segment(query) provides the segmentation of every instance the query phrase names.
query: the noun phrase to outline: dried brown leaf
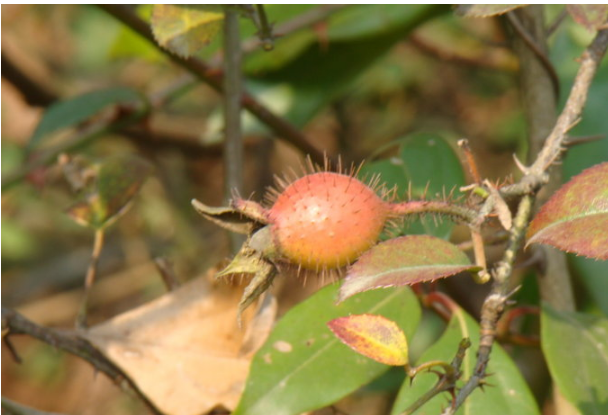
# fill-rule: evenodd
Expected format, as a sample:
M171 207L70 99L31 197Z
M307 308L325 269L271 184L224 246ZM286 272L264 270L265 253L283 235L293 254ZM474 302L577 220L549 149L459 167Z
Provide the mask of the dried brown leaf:
M231 410L235 408L243 389L252 355L269 333L274 318L267 318L269 313L274 317L277 305L273 303L264 312L265 318L256 323L252 322L253 308L242 316L246 327L252 327L253 333L237 328L236 317L241 291L227 286L210 287L207 278L201 277L158 299L114 318L89 330L86 337L126 373L149 399L164 413L171 415L197 415L205 413L219 406ZM257 340L252 343L252 336Z

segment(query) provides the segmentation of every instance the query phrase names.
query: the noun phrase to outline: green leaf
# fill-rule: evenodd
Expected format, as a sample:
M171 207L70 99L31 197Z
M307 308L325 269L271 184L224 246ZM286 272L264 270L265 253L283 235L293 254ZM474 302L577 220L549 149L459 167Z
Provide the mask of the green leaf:
M132 105L143 104L143 97L137 92L129 88L115 87L86 93L52 105L47 109L29 141L28 146L30 149L40 144L44 139L61 130L69 127L73 127L89 119L104 109L111 106L118 105Z
M539 411L534 398L516 365L500 345L494 344L487 372L493 375L487 380L490 384L482 390L477 388L466 400L458 411L456 415L473 414L532 415L539 415ZM479 325L475 320L461 309L457 308L453 312L452 318L442 337L423 354L417 363L418 365L432 360L451 361L455 354L459 344L463 338L469 338L473 346L467 350L462 367L462 375L459 386L472 375L476 362L475 352L479 345ZM437 380L436 374L422 372L413 379L412 385L407 379L402 386L391 413L395 415L400 413L410 406L425 393L432 388ZM436 396L418 410L415 415L433 415L441 413L443 408L447 405L446 398L450 398L447 393L442 396Z
M430 199L443 199L445 194L455 191L466 183L463 170L459 160L452 148L440 135L428 133L417 133L395 141L394 145L399 146L399 156L369 163L363 166L361 174L366 175L380 173L382 181L387 183L388 188L396 186L398 200L404 200L411 185L411 197L417 199L425 196ZM432 217L423 217L418 221L407 223L397 229L392 233L403 234L428 234L446 239L450 236L454 224L447 220L437 221Z
M542 243L554 246L562 250L597 259L608 260L608 161L588 169L576 176L558 190L541 208L530 224L527 233L527 244L534 243Z
M98 166L98 171L94 181L86 191L82 198L66 211L74 220L83 225L99 229L106 227L120 215L125 212L131 199L138 193L143 183L151 172L151 165L146 161L134 155L121 155L108 158Z
M446 6L428 5L411 5L407 7L400 5L351 5L333 14L327 21L327 32L336 34L308 44L309 35L297 35L298 39L294 46L302 52L296 57L290 55L288 59L284 59L285 64L278 68L273 66L274 58L273 52L268 53L262 57L257 55L255 69L260 70L264 65L261 59L265 58L270 61L266 73L257 73L256 83L259 88L274 90L280 84L286 91L284 99L288 101L281 114L297 126L303 126L325 105L352 85L353 81L398 42L403 40L409 32L431 18L447 10ZM388 24L374 26L373 30L364 28L365 36L341 35L342 27L345 31L357 16L369 16L381 15ZM281 49L281 42L289 42L289 37L276 40L276 48ZM359 24L365 24L365 19L359 19Z
M367 37L374 37L384 33L389 33L394 30L399 29L406 21L410 20L414 9L400 5L390 4L371 4L366 5L352 5L340 12L334 14L328 19L327 32L328 39L333 42L340 41L352 41L361 40Z
M247 57L244 64L247 75L247 89L272 111L284 117L297 127L303 127L326 105L352 87L357 78L413 30L430 19L449 10L445 5L377 5L350 5L332 14L326 21L328 37L320 36L313 29L305 29L275 40L275 49L269 52L259 51ZM223 124L220 110L211 115L203 136L207 144L223 140ZM244 112L243 117L243 130L248 134L268 133L268 128L256 119ZM382 20L388 23L383 26L376 23L369 25L359 16L374 17L374 21ZM276 11L269 6L268 13L272 22ZM353 22L361 25L360 29L352 28ZM275 7L292 8L297 6L277 5ZM359 17L359 21L350 15Z
M170 5L156 4L153 9L151 19L151 25L153 33L160 46L180 56L187 58L196 53L212 41L222 28L224 16L223 8L219 5Z
M608 319L581 313L558 311L545 304L541 316L541 336L542 348L552 377L562 394L585 415L602 415L608 413L608 346Z
M579 275L586 289L588 296L592 298L603 313L608 316L608 291L608 266L608 261L598 261L578 256L570 255L569 259L577 275Z
M378 362L389 365L398 366L403 366L408 364L408 350L407 341L405 335L396 323L382 316L369 314L362 314L358 315L351 315L337 318L328 322L328 326L340 340L355 351Z
M302 30L294 33L283 39L278 38L275 42L275 46L271 52L263 50L257 51L248 56L245 62L245 71L253 75L269 71L277 70L291 61L297 58L299 54L303 52L310 44L314 43L316 38L315 33L311 30Z
M376 245L364 253L355 264L348 269L346 278L340 290L340 300L343 300L355 294L372 289L409 285L421 282L430 281L468 270L473 270L479 267L472 265L468 257L454 245L442 239L426 235L410 235L389 240Z
M491 17L503 14L520 7L527 6L524 4L507 4L503 5L499 4L465 4L461 5L457 5L455 8L455 13L460 16L467 17Z
M464 173L458 158L451 147L440 135L421 133L408 136L401 145L400 157L404 163L404 169L409 179L412 183L413 196L419 196L426 193L429 198L439 198L465 184Z
M396 289L366 293L338 305L334 304L339 286L335 284L321 290L307 300L290 310L279 322L266 342L254 357L244 393L234 415L251 415L262 414L285 415L298 414L328 405L347 395L386 371L390 368L355 353L333 336L326 325L328 321L345 315L368 313L379 314L396 322L403 330L407 336L411 336L420 319L420 308L416 298L409 289Z
M590 31L595 31L605 26L608 22L608 5L602 4L587 4L589 5L568 4L566 7L568 12L577 23L583 26Z
M115 59L124 58L130 58L134 57L154 62L161 62L164 58L164 54L160 51L152 44L131 29L125 25L121 25L108 51L108 56ZM148 23L154 6L150 4L141 4L135 7L135 13L141 18Z

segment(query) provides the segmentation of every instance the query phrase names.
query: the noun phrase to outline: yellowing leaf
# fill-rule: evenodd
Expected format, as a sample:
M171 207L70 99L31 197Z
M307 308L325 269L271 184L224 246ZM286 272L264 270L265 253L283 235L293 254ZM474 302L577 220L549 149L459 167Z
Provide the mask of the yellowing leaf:
M95 346L126 373L161 412L170 415L201 415L220 405L229 410L234 409L242 392L252 356L266 338L273 323L276 310L276 302L270 303L261 318L252 319L252 309L242 317L247 331L236 326L236 314L241 292L229 286L209 287L206 277L201 277L154 301L127 312L89 330L86 336Z
M554 246L562 250L597 259L608 260L608 161L587 169L573 178L556 192L541 208L530 224L527 233L527 244L534 243L542 243Z
M341 317L331 320L327 325L341 341L358 353L384 364L398 366L403 366L408 364L408 347L406 338L404 332L398 327L396 323L380 315L364 314Z
M287 312L277 324L252 361L251 370L242 399L232 415L295 415L325 407L352 393L388 370L387 366L353 353L327 330L327 322L338 317L353 314L380 314L396 322L408 336L412 336L420 319L420 305L414 294L408 289L393 289L369 292L335 305L338 284L333 284L322 289Z
M161 46L178 55L184 57L191 56L200 50L215 38L223 25L224 13L219 5L159 5L154 6L151 18L151 25L155 38Z

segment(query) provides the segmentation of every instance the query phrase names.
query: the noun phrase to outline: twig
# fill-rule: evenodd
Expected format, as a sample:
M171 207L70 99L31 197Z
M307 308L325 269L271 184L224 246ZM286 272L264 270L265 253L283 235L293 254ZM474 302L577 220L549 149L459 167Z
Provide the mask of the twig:
M21 364L22 360L15 348L9 337L3 333L2 337L2 341L3 343L7 348L8 349L11 356L15 362Z
M441 318L447 323L451 318L454 313L459 307L454 301L454 300L447 295L439 291L432 291L427 294L421 293L417 294L423 304L431 309Z
M173 268L173 264L167 259L163 257L159 257L154 259L155 265L168 291L173 291L181 286L180 280L176 276Z
M419 51L429 56L443 61L472 67L503 71L513 72L516 67L513 65L509 65L510 61L501 62L496 59L492 59L487 56L476 57L463 55L437 45L429 41L419 34L413 33L408 37L408 41Z
M527 306L522 306L511 309L498 321L496 330L497 334L497 339L503 342L525 346L539 346L539 337L536 335L527 335L512 332L513 321L521 316L533 314L537 316L541 313L539 307Z
M507 241L509 236L508 232L500 231L493 234L487 235L489 236L484 236L484 245L489 246L501 244ZM460 250L467 251L473 249L473 240L462 242L457 245Z
M598 31L590 46L585 51L580 59L580 67L571 90L565 106L545 144L539 154L536 160L530 168L530 176L541 176L547 168L559 158L563 148L564 142L567 138L567 134L580 118L587 99L588 92L596 72L608 46L608 29Z
M519 196L533 192L548 181L545 171L550 165L558 160L567 139L569 130L573 127L580 118L585 104L590 86L608 46L608 29L603 29L598 32L590 45L585 51L580 59L580 66L565 106L549 136L533 164L529 167L528 172L518 183L500 188L501 194L505 197Z
M274 35L272 29L272 25L268 21L266 13L263 4L256 4L255 7L259 21L259 31L258 35L262 44L263 48L267 51L272 50L274 46ZM240 41L238 46L240 49Z
M224 130L225 134L224 145L224 200L227 204L234 193L243 194L243 168L244 152L241 131L241 97L243 93L242 82L241 63L242 59L240 41L239 18L237 12L226 9L224 23L224 70L225 76L223 80L224 96ZM244 240L242 236L230 231L231 250L233 254L237 253Z
M507 18L516 32L536 55L547 71L552 82L556 97L559 97L559 78L553 66L546 53L539 46L534 39L522 24L518 18L515 11L511 11L506 14Z
M442 374L432 389L427 392L403 412L399 415L411 415L421 407L437 395L446 391L452 391L455 387L456 382L460 376L462 363L467 349L470 347L471 343L469 339L463 339L459 344L455 357L450 364L445 364L449 366L444 375Z
M239 18L237 13L226 9L224 23L224 68L225 76L223 80L224 96L224 138L225 196L226 202L234 190L242 194L243 176L243 146L241 134L241 100L242 90L241 61Z
M115 18L123 23L143 37L177 64L183 67L219 93L224 93L223 78L221 71L212 68L200 59L192 58L183 58L172 54L157 44L147 23L138 17L128 6L104 4L98 6ZM316 149L301 132L283 118L279 117L249 94L244 93L241 99L243 107L273 131L280 138L297 148L305 154L309 154L316 163L323 164L324 157L323 153Z
M282 37L306 28L326 20L335 12L347 6L342 4L328 4L321 5L299 15L288 21L273 28L273 38ZM241 46L242 51L244 55L254 52L260 47L260 38L256 36L244 41ZM211 67L218 67L221 63L221 54L218 54L208 61Z
M549 26L546 30L546 36L547 38L551 36L559 27L566 17L568 16L568 12L566 8L564 6L564 8Z
M320 5L304 13L300 14L296 17L274 28L274 37L281 37L309 27L326 20L335 12L347 6L343 4L327 4L325 5ZM243 52L247 54L258 48L259 42L257 39L252 39L245 42L242 46Z
M25 100L29 105L36 106L47 106L56 101L57 97L54 93L50 91L34 79L28 76L2 51L1 57L2 77L6 79L11 83L22 93Z
M490 276L487 270L487 262L486 258L483 238L479 229L470 228L471 238L473 246L474 256L475 260L475 264L481 268L479 272L474 275L474 278L477 283L486 283L490 280Z
M8 336L23 334L28 335L54 347L79 357L88 362L94 367L105 374L112 380L120 386L128 386L149 409L155 414L163 415L142 392L138 388L135 384L121 369L108 359L88 341L73 331L61 331L54 329L42 327L37 325L12 309L2 307L2 328L3 334L6 330Z
M511 232L509 243L502 260L493 271L493 275L495 283L491 292L484 301L481 312L480 337L479 348L477 352L477 361L472 375L456 396L452 406L445 410L441 415L450 415L455 413L469 395L478 387L483 384L491 351L496 335L496 325L504 310L506 302L510 295L509 288L510 277L517 252L520 248L524 233L531 214L533 196L524 196L520 203Z
M493 343L495 339L497 323L504 310L506 302L510 295L511 276L516 254L521 245L524 233L530 218L535 197L533 195L538 186L546 183L545 170L559 157L563 143L574 120L579 118L585 103L589 88L602 58L608 46L608 30L603 30L598 32L595 38L584 54L568 100L552 131L531 168L518 184L514 185L520 192L527 187L520 188L522 183L529 187L519 203L510 233L509 244L502 259L493 271L494 283L491 293L485 300L482 307L481 318L480 343L476 365L474 372L457 395L453 406L444 410L443 415L453 415L469 395L478 387L483 384L483 380L486 375L486 369Z
M274 44L274 37L271 24L269 24L263 4L244 4L242 5L225 5L222 7L225 13L231 12L248 17L250 19L257 29L256 35L263 48L267 51L273 50Z
M181 152L184 157L199 159L202 157L211 157L215 158L222 157L224 152L223 143L205 145L196 141L196 137L192 135L181 134L176 132L162 132L157 130L153 131L143 128L134 126L123 129L120 133L141 147L153 150L176 150ZM256 146L260 140L252 139L244 142L245 148L250 150Z
M84 291L80 308L76 320L76 328L86 328L87 324L88 298L89 299L91 289L96 277L99 259L103 247L104 239L104 229L102 228L95 231L94 241L92 254L85 278Z

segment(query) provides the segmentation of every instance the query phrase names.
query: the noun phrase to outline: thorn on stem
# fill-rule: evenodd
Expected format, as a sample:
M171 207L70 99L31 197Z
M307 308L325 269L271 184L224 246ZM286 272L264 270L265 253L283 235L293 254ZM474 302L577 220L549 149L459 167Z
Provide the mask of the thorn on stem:
M516 165L521 172L525 174L529 174L530 170L530 169L523 164L518 158L516 154L513 154L513 158Z

